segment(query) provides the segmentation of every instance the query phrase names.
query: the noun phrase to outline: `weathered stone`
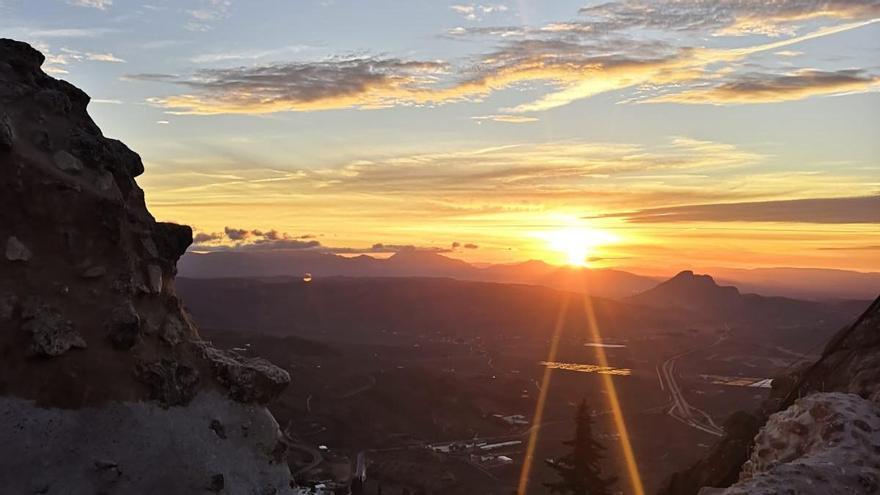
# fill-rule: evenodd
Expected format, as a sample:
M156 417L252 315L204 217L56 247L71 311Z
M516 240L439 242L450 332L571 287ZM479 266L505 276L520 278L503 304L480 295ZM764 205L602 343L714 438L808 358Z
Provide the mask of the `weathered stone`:
M174 346L188 339L191 333L189 326L179 318L172 315L167 318L162 327L161 339L171 346Z
M113 310L106 324L107 335L114 347L121 350L127 350L133 347L137 342L140 330L140 318L138 314L131 303L128 302Z
M0 115L0 151L7 151L12 149L14 143L15 135L10 119L7 115Z
M24 322L22 329L30 335L30 341L27 351L29 355L38 355L52 357L61 355L73 348L87 348L86 343L82 336L74 330L73 323L63 317L59 311L44 304L32 302L27 305L23 313Z
M199 374L196 369L188 365L166 358L158 361L139 365L136 371L138 378L150 388L150 395L152 399L157 400L165 406L185 405L192 399L196 392L196 387L199 381Z
M203 351L204 355L209 361L219 382L228 388L230 397L241 402L248 402L267 403L279 395L290 382L290 376L286 371L262 358L248 358L229 351L224 351L204 346Z
M880 444L880 409L877 405L854 394L834 393L817 393L798 400L790 408L772 415L755 439L755 447L748 461L744 464L739 483L724 490L716 490L711 493L765 495L784 493L813 494L840 493L875 494L880 476L880 458L874 447ZM817 416L816 411L826 412Z
M28 261L33 257L31 252L16 236L10 236L7 240L5 252L6 259L10 261Z
M56 152L53 159L56 167L63 171L74 173L83 170L83 166L80 160L66 151L62 150Z
M176 262L186 251L192 242L192 229L188 226L164 222L160 222L156 224L154 236L154 240L158 249L158 256L167 262L172 263Z
M156 294L160 293L162 291L163 283L163 276L161 268L155 264L151 264L147 266L147 288L149 292Z

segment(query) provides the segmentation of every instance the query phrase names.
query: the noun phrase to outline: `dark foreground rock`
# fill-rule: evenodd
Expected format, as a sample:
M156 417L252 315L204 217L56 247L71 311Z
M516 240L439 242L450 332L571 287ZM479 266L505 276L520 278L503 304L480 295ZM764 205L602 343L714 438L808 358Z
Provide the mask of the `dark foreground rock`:
M203 342L174 292L176 264L193 239L190 227L156 222L147 210L135 177L144 172L141 157L119 141L105 137L86 112L90 97L68 83L51 78L40 69L44 56L26 44L0 39L0 281L0 488L1 493L90 494L191 494L211 490L224 493L290 493L290 471L276 454L281 431L264 405L286 388L291 376L262 359L245 358L213 349Z
M742 416L737 429L725 427L726 434L705 458L689 469L672 475L659 493L666 495L735 495L788 493L810 495L870 495L880 493L880 297L853 324L843 329L829 342L818 361L774 382L774 396L749 421Z

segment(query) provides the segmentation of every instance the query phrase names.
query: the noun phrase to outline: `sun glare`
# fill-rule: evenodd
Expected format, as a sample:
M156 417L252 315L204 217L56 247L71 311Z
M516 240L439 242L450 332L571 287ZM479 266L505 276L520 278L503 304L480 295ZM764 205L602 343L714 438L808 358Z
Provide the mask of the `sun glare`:
M587 266L597 247L612 243L618 240L616 236L608 232L587 226L577 225L542 233L538 235L545 240L549 249L562 254L566 264L574 266Z

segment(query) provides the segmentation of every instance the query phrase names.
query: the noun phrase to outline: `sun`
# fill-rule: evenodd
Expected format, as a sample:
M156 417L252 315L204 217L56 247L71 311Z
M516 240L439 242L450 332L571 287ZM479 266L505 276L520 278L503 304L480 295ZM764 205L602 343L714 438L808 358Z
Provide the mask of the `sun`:
M565 264L574 266L587 266L590 257L598 247L615 242L618 237L608 232L587 226L580 225L566 227L541 233L538 236L544 239L550 249L564 255Z

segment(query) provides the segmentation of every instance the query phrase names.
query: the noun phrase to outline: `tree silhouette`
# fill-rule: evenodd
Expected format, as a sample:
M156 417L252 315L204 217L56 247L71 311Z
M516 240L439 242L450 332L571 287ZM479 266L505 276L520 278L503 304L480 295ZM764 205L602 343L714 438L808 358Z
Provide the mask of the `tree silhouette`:
M575 413L575 433L574 438L563 443L571 449L569 453L553 461L547 460L548 465L555 470L560 479L555 482L543 484L553 493L567 495L610 495L610 488L616 483L617 477L602 477L601 462L605 448L593 438L592 426L593 421L585 400L582 400Z

